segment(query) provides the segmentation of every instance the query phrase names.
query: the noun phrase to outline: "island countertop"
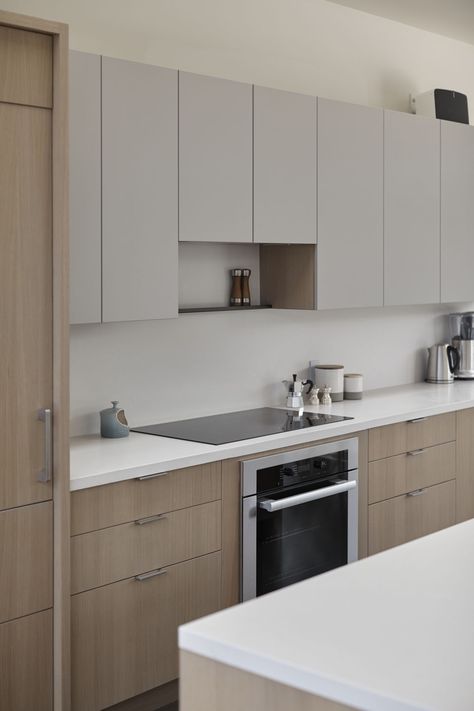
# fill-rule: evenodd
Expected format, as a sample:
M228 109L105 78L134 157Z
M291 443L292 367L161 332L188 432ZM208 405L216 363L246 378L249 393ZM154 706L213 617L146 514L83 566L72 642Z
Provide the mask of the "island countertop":
M416 418L429 416L474 407L474 381L458 381L449 385L435 385L423 383L375 390L365 393L362 400L345 401L316 409L310 406L305 407L306 411L320 411L353 418L340 422L215 446L188 441L154 436L132 432L129 437L118 439L102 439L99 435L72 437L70 454L71 490L77 490L160 472L258 453L277 448L298 445Z
M196 621L180 628L179 641L181 649L331 700L365 711L471 711L474 707L474 675L472 669L474 654L474 519L409 543Z

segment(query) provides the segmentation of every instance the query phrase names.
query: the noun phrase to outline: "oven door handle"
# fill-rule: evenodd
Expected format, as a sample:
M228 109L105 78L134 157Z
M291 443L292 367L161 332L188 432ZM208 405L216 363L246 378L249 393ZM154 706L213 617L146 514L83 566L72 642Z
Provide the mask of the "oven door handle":
M320 499L346 492L356 488L357 484L357 480L351 480L347 481L342 481L338 482L333 485L293 496L280 499L263 499L258 502L258 508L261 508L271 513L288 508L307 503Z

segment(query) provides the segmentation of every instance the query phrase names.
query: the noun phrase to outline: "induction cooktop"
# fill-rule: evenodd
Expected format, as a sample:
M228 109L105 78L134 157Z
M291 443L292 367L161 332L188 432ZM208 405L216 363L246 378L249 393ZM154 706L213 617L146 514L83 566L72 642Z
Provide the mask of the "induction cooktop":
M266 407L203 417L131 428L135 432L214 445L218 445L285 432L298 430L352 419L354 418L321 413L304 412L299 417L293 412L282 409Z

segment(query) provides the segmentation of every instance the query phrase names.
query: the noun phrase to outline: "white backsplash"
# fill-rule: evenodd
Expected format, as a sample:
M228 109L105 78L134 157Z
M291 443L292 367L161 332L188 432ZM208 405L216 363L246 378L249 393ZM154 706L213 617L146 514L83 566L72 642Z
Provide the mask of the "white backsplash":
M315 312L269 310L240 313L219 313L184 315L175 320L109 324L93 326L75 326L71 328L71 433L75 435L97 433L99 426L98 412L112 399L119 399L132 426L260 406L283 404L285 391L281 381L297 371L303 375L310 359L344 364L348 371L363 373L365 390L415 382L423 379L426 359L426 347L447 337L447 312L470 309L470 304L453 304L444 306L433 306Z

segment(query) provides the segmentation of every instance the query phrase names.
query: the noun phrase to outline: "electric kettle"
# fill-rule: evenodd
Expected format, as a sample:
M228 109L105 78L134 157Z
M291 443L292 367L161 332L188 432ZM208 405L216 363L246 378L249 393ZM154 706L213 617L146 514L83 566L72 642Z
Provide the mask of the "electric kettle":
M428 348L428 358L426 382L431 383L452 383L454 380L454 372L457 367L459 358L457 350L452 346L446 343L436 344Z

